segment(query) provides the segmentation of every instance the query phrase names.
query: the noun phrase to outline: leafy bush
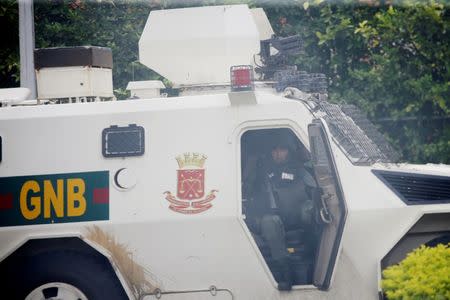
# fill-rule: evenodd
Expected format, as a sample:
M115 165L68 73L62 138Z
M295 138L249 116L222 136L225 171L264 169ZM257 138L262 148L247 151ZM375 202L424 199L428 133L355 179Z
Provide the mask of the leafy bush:
M409 299L434 299L439 300L450 299L450 243L446 245L440 244L435 247L427 247L423 245L409 254L400 264L392 266L383 271L383 276L382 287L389 300L393 300L400 299L404 300Z

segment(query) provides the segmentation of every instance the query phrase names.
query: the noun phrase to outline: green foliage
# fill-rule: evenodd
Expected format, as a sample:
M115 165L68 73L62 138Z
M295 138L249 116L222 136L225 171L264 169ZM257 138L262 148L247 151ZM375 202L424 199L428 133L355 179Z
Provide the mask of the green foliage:
M35 2L35 22L36 48L90 45L108 47L112 49L113 55L113 79L114 87L117 88L116 95L119 99L124 98L126 94L118 91L125 88L128 82L134 80L143 80L151 78L160 78L159 75L138 63L138 41L146 22L149 12L154 8L160 8L158 1L145 1L137 2L129 0L116 1L52 0Z
M398 265L392 266L383 271L384 278L382 282L382 287L389 300L403 300L414 299L421 300L430 299L439 300L450 299L450 244L445 245L439 244L435 247L430 247L422 246L412 252Z
M19 85L19 75L20 71L19 60L19 31L17 19L18 9L17 2L12 0L0 0L0 28L8 30L2 30L1 39L2 37L2 45L0 48L0 88L5 88L17 86Z
M450 163L449 131L450 127L450 47L450 12L448 7L430 0L431 1L398 1L399 6L377 5L360 5L356 2L333 3L317 1L299 2L287 8L269 6L266 10L276 32L283 35L300 34L305 44L305 52L293 60L304 71L325 73L330 79L330 97L332 101L352 103L361 108L387 136L401 153L404 160L412 162L423 162Z
M407 7L388 7L377 11L372 19L360 22L354 33L362 36L367 58L367 69L359 67L348 72L352 85L348 86L349 90L359 89L358 93L367 103L366 110L375 119L390 117L392 122L387 123L391 136L395 135L399 145L409 145L402 148L404 156L416 161L433 161L433 156L443 152L450 153L448 145L448 132L449 128L448 117L450 113L450 63L447 59L450 55L449 40L450 29L449 10L442 5L430 0L428 3L411 1L411 5ZM441 156L441 162L450 163L450 155ZM341 92L341 96L346 96L346 92ZM398 121L403 119L409 120L408 122Z

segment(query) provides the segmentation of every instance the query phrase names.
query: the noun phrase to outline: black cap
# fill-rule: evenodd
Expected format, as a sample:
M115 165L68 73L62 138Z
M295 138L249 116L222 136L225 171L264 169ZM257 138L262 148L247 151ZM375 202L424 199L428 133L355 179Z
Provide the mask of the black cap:
M278 147L281 148L287 149L293 152L296 148L297 143L296 142L296 138L292 132L288 129L286 129L274 135L272 139L272 146L271 148L272 150Z

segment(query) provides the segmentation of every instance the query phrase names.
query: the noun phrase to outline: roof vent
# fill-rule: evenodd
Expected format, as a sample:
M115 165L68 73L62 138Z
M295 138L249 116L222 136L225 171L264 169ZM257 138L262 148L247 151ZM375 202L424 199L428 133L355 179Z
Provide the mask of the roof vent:
M35 50L35 62L38 96L38 100L50 100L55 103L88 102L106 100L110 100L114 98L112 79L112 52L110 48L88 46L78 47L48 48Z
M157 98L161 97L160 90L166 88L162 81L156 80L149 80L147 81L133 81L129 82L126 89L130 91L131 99L146 99Z

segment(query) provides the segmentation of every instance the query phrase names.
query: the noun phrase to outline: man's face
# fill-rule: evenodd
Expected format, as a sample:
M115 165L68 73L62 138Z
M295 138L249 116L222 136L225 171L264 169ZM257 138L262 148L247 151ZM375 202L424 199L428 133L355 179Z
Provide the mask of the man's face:
M286 162L288 158L289 151L287 148L280 146L276 146L272 151L272 157L273 161L277 164L280 164Z

